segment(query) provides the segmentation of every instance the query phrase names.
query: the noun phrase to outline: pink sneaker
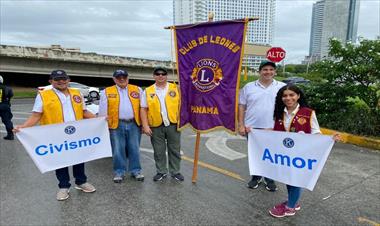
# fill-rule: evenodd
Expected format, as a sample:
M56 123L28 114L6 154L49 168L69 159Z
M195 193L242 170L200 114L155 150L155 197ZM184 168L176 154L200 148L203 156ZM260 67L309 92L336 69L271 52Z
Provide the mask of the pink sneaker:
M285 208L286 204L287 206L287 201L283 201L285 202L279 204L274 207L275 208ZM293 208L297 211L299 211L301 208L300 204L295 204L297 205Z
M274 216L272 217L281 218L287 216L292 216L296 214L296 212L295 208L290 208L285 205L286 206L281 206L281 204L280 204L278 205L277 205L269 211L270 215ZM276 208L276 206L280 206L280 208Z

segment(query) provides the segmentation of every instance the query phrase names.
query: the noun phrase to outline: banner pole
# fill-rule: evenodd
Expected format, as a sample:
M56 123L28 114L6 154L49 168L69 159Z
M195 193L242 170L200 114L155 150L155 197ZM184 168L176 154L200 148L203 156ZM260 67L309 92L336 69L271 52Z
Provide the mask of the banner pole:
M200 133L197 129L196 140L194 154L193 171L192 179L192 183L194 183L195 184L197 180L198 168L199 153L200 137ZM208 15L208 21L211 22L212 22L214 18L214 14L213 12L209 12Z
M199 151L200 139L200 133L201 132L197 131L196 138L195 149L194 154L193 171L192 179L192 183L196 183L197 179L198 169Z

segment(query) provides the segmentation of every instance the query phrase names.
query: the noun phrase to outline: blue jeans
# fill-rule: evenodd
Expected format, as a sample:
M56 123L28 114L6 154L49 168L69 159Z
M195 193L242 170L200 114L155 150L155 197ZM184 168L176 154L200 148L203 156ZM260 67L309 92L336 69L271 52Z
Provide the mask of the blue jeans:
M59 182L58 187L61 188L70 188L71 184L70 185L70 180L69 171L68 167L64 167L66 168L62 168L55 170L56 176ZM86 175L85 174L84 163L80 163L82 164L73 165L73 175L75 179L75 184L80 185L86 183L87 179Z
M287 186L288 196L288 201L287 206L291 208L294 208L298 202L300 198L302 189L299 187L292 186L290 185L285 185Z
M141 128L137 126L136 122L125 122L119 120L118 128L114 129L110 129L110 133L111 143L113 155L113 168L115 175L122 176L127 172L129 172L133 175L139 174L141 170L140 159L140 154L139 150L141 137Z

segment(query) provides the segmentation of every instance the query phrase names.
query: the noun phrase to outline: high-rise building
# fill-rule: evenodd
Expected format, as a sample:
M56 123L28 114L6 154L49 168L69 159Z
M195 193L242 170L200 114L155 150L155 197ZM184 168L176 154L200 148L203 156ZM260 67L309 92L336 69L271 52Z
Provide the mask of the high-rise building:
M335 38L344 42L356 42L357 37L358 17L360 4L360 0L320 0L313 4L311 31L309 54L309 59L314 59L319 60L328 56L329 39Z
M225 0L173 0L173 7L174 23L175 25L194 23L207 21L208 12L214 12L214 21L234 19L238 19L248 17L259 17L259 20L250 22L248 27L246 41L252 44L267 45L271 45L273 41L274 31L275 7L276 0L241 0L237 1ZM249 67L257 69L261 61L265 59L265 57L261 55L255 56L251 55L245 57L244 64Z

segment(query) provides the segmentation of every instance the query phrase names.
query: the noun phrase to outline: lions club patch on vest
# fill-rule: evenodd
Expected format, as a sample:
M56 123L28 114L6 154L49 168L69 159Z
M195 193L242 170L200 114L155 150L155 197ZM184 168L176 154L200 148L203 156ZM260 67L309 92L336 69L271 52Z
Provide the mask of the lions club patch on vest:
M107 97L110 98L116 98L118 96L115 94L108 94Z
M196 89L202 92L207 92L212 90L218 86L223 78L223 74L222 70L219 66L219 62L216 61L212 59L202 59L197 62L195 67L193 69L191 77L192 81L192 83Z
M176 92L174 91L170 91L169 94L169 96L174 97L176 96Z
M130 94L130 96L136 99L138 99L140 95L139 94L138 92L134 91L133 90Z
M82 101L81 97L77 95L75 95L74 94L73 99L76 103L81 103Z
M305 124L306 123L306 119L302 117L298 118L297 122L301 125Z
M155 95L155 93L151 93L153 94L150 94L150 97L153 99Z

